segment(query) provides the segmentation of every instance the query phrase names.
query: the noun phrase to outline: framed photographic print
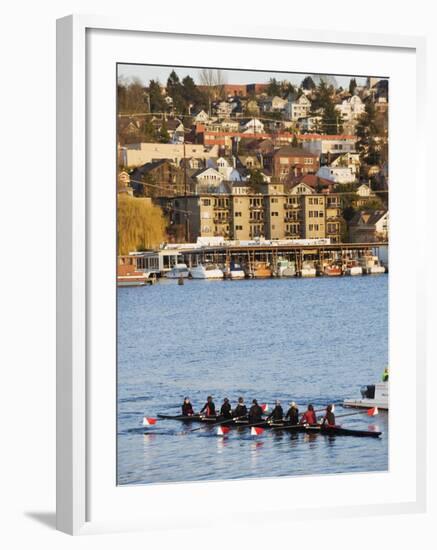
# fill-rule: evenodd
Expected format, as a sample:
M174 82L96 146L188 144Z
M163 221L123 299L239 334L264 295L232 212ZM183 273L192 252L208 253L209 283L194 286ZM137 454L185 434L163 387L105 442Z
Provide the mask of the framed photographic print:
M88 17L74 16L58 21L58 529L75 534L111 529L152 528L168 525L206 525L229 516L225 503L234 498L245 504L256 498L266 519L305 516L422 511L426 484L423 418L426 412L423 296L407 253L420 265L424 245L415 239L423 222L414 209L423 187L419 125L423 122L420 99L423 82L423 40L411 37L346 35L282 29L240 28L211 34ZM250 521L250 509L242 504L238 518Z

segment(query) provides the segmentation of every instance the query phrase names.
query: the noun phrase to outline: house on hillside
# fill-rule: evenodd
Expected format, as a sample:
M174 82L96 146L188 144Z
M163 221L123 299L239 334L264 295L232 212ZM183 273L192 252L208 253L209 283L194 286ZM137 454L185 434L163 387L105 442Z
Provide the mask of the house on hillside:
M347 167L337 166L339 167L327 166L321 166L317 172L317 174L319 177L331 180L339 184L347 184L355 182L356 177L351 168Z
M209 122L210 118L207 113L203 110L201 110L196 112L193 116L193 123L196 124L205 124Z
M273 175L283 181L303 175L311 173L316 173L319 168L319 160L318 156L302 148L297 148L290 146L285 146L276 151L273 156Z
M285 109L286 116L289 120L296 121L300 118L308 116L311 109L311 101L303 93L301 96L294 100L289 99L286 104Z
M253 118L249 120L249 121L242 125L242 129L243 133L252 134L259 134L264 133L264 126L262 122L258 119L257 118Z
M358 211L349 222L349 238L350 242L363 242L370 243L375 242L388 241L389 235L389 216L387 210L378 210L374 211Z
M130 178L130 183L136 195L144 196L169 196L178 194L183 192L184 188L184 174L180 167L165 159L150 162L136 168L129 174Z

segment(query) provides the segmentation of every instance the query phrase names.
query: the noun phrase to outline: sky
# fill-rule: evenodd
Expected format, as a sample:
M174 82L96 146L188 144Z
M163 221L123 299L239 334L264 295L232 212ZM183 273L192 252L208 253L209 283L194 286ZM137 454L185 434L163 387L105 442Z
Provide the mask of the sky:
M130 80L136 77L146 85L152 80L159 80L161 84L166 84L169 73L174 69L181 80L188 74L193 78L196 84L201 84L199 76L201 69L188 67L176 67L164 66L142 65L118 64L118 76ZM268 82L271 78L275 78L280 81L287 80L294 84L300 84L307 74L291 73L281 73L258 71L230 70L221 70L224 78L224 83L233 84L261 83ZM354 76L349 76L334 75L338 85L344 88L348 86L350 80ZM356 77L358 85L365 83L366 77Z

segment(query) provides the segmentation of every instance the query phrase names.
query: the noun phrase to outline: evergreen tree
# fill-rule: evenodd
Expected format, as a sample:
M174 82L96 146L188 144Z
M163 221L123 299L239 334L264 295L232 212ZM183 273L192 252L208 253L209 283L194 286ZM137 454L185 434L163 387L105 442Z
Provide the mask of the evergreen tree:
M161 113L166 111L167 107L166 103L162 95L161 90L161 86L159 81L151 80L149 83L149 90L150 112L153 113Z
M301 84L301 87L306 90L314 90L316 89L316 85L314 81L311 76L306 76L303 80Z
M364 164L371 165L375 165L380 164L381 158L381 150L379 140L380 127L377 120L377 115L373 101L368 101L365 106L365 111L361 116L356 127L356 134L358 138L357 145L358 152L360 153L360 158Z
M164 120L160 128L159 133L159 142L162 143L169 143L170 141L170 137L169 135L166 121Z
M167 83L167 94L172 98L173 102L173 106L177 113L184 113L186 108L186 103L183 96L183 87L177 74L173 69L168 78Z
M266 91L268 95L272 97L275 96L279 96L281 93L281 86L276 79L277 78L271 78L267 87Z
M350 79L349 88L349 93L352 95L354 95L357 85L356 79L355 78L351 78L353 79Z

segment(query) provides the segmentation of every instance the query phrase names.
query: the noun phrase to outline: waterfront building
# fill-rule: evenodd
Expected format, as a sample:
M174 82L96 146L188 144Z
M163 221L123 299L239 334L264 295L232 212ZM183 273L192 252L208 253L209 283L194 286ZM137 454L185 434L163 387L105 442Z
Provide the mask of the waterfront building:
M169 215L171 225L188 227L188 240L194 242L199 237L221 237L237 241L264 238L271 240L288 238L301 239L329 237L333 243L341 242L341 206L340 195L334 193L320 192L306 183L298 183L291 187L278 180L274 180L253 186L248 181L223 182L218 193L199 194L192 196L169 197L161 199L161 205Z

